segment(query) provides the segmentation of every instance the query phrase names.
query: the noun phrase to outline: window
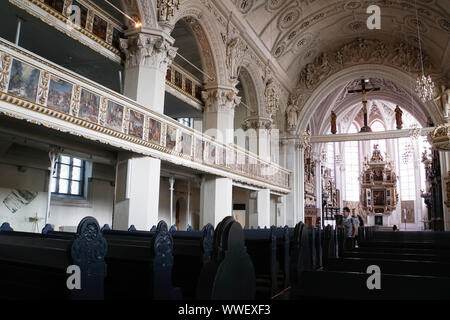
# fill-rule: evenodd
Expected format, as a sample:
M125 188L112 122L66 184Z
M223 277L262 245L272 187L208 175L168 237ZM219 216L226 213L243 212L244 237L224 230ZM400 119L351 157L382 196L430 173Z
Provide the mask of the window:
M178 122L188 127L191 127L191 119L189 118L179 118L175 120L179 121Z
M414 158L405 158L406 161L400 160L401 165L399 167L400 190L401 192L401 200L415 200L416 187L415 180ZM413 147L410 138L402 138L398 140L400 158L407 152Z
M58 158L52 180L51 192L58 195L83 197L84 193L84 183L85 161L67 156L62 155Z
M382 156L385 157L385 153L387 152L386 145L386 140L382 139L384 140L371 140L370 143L370 154L371 156L373 149L374 151L374 145L378 145ZM372 124L371 126L372 132L381 132L385 131L385 127L381 121L377 120L375 120Z
M360 197L360 185L359 178L360 174L359 155L359 145L357 141L344 142L345 179L345 193L347 201L359 201ZM355 125L356 124L352 124L349 130L349 133L355 133L359 131Z

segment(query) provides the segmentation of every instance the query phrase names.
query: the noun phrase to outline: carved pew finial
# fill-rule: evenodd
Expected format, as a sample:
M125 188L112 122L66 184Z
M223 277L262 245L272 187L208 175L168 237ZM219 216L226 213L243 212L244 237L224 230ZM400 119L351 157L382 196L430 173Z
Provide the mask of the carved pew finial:
M73 264L79 266L81 273L81 289L72 291L73 299L94 300L104 299L104 279L107 273L106 266L104 259L107 251L107 243L103 236L98 223L96 219L92 217L83 218L77 228L76 238L72 245L71 252Z

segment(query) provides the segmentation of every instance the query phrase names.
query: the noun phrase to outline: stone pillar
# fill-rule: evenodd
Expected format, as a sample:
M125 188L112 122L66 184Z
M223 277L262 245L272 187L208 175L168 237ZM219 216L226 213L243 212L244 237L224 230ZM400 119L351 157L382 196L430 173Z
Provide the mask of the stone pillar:
M279 227L284 227L286 224L286 196L279 196L278 198L277 196L276 207L276 226Z
M233 143L234 137L234 109L236 104L240 103L240 97L237 97L237 90L231 87L214 87L202 92L202 97L205 103L205 109L203 123L203 130L206 135L213 136L216 140L226 144ZM232 215L232 180L228 178L221 178L209 175L205 175L202 180L201 191L200 222L201 227L209 223L215 226L225 217Z
M162 114L164 110L165 78L168 66L172 63L177 50L171 46L174 41L171 37L155 29L155 34L141 33L127 34L128 39L121 39L121 47L126 56L124 90L124 94L148 109ZM119 155L116 173L116 192L114 210L113 228L126 230L133 223L137 229L148 230L158 223L160 177L161 160L148 157L137 157L131 154L124 154Z
M125 71L124 94L125 95L147 108L162 114L164 111L165 81L167 69L171 64L176 55L177 48L171 47L175 40L161 31L155 30L155 34L147 33L141 33L127 34L128 39L121 39L121 47L126 56Z
M234 109L236 105L240 103L241 98L237 96L237 90L232 87L214 87L202 92L202 98L205 104L205 108L203 122L203 129L204 133L210 136L214 136L217 140L227 144L234 142Z
M227 178L220 178L213 176L207 175L202 178L200 200L200 229L204 226L209 223L215 227L227 216L232 216L232 180Z
M158 223L160 172L160 160L147 157L134 158L130 159L130 155L120 154L116 169L116 184L113 225L112 228L120 230L127 230L129 226L133 224L139 230L150 230L150 228Z
M292 191L286 197L286 224L291 227L295 226L295 224L304 219L304 149L303 144L293 139L285 141L283 148L286 150L282 153L284 157L283 165L292 172Z
M271 207L270 198L270 191L269 189L265 189L257 192L257 225L262 228L267 227L268 229L271 225L270 220Z
M271 132L272 120L268 118L258 117L250 117L245 120L243 124L243 128L246 132L246 135L249 136L249 151L255 153L261 158L267 161L271 161Z

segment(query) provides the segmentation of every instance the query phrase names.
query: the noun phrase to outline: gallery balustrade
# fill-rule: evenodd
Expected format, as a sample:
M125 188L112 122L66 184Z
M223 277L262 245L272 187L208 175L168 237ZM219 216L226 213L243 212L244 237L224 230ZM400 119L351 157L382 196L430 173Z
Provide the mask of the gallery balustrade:
M180 165L216 175L230 178L234 180L283 193L289 193L289 171L233 144L226 145L202 133L181 124L169 117L152 111L147 107L139 105L134 101L111 90L44 59L5 40L0 39L0 112L16 118L23 119L62 131L142 154L154 157Z

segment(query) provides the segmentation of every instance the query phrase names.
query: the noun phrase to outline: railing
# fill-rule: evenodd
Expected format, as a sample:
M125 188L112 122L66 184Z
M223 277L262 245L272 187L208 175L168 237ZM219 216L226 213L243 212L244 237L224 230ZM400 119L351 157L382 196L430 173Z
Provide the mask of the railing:
M65 33L94 50L116 62L121 63L120 42L120 38L124 38L124 26L112 16L88 0L8 0L12 3L32 14L51 26ZM203 103L201 100L202 82L183 68L174 63L167 71L166 83L167 85L166 91L189 104L198 110L203 111ZM72 4L72 10L69 9Z
M98 52L117 62L121 62L120 51L120 38L123 37L124 28L120 22L91 2L86 0L8 0L13 4L25 10L31 14L39 18L46 23L67 34ZM69 10L71 5L72 10Z
M289 171L273 163L268 162L251 153L244 150L233 144L225 145L202 133L182 125L173 119L152 111L121 95L85 78L35 55L0 38L0 110L10 116L29 120L49 127L122 148L220 176L228 177L234 180L284 193L289 192Z
M168 68L166 76L166 85L178 92L187 97L194 102L194 106L200 109L203 104L201 96L202 88L202 82L183 68L175 63L171 63L173 64Z

